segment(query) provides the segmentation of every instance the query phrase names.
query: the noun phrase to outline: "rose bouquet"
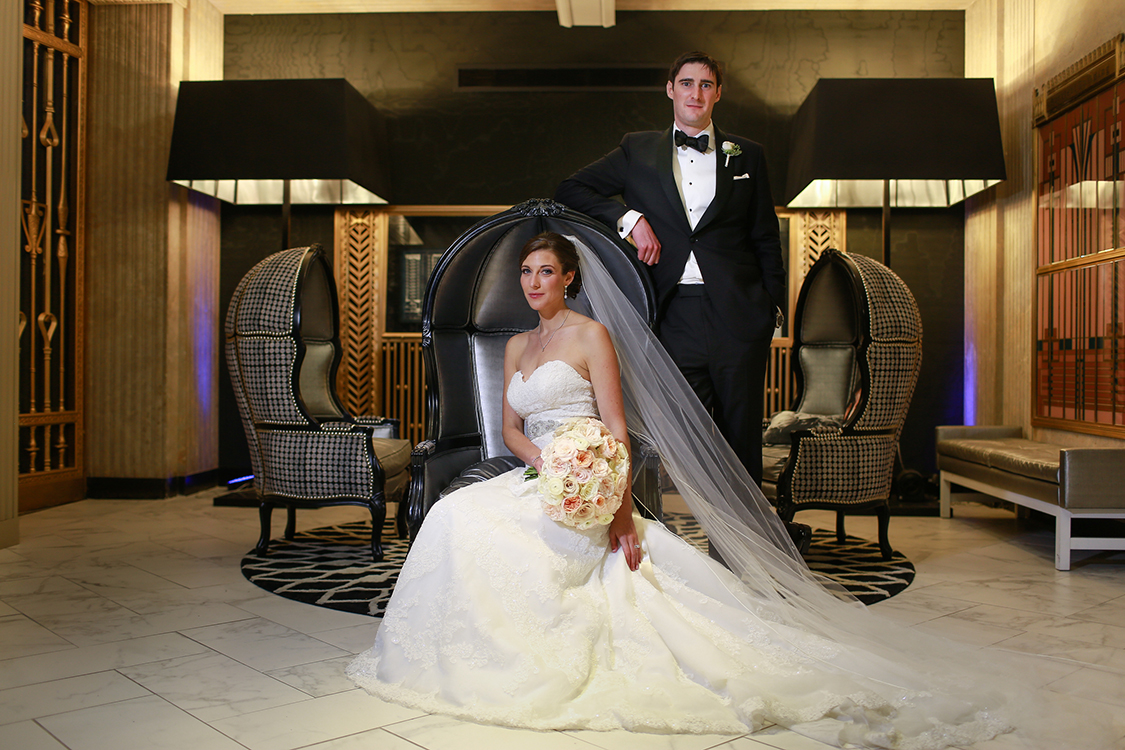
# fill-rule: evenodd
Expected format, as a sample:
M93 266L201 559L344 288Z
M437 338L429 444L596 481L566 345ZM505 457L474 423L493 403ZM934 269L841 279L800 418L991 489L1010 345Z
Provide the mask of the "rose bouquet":
M551 441L541 452L542 466L538 474L533 468L527 471L528 478L536 478L544 509L549 518L579 529L587 529L598 524L608 525L621 504L628 483L629 457L625 446L618 442L602 422L594 418L573 418L557 428Z

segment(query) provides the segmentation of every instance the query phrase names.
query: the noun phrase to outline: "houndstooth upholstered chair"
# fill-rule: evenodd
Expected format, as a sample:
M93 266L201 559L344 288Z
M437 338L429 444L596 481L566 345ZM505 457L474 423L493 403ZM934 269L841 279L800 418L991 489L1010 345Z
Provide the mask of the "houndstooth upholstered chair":
M294 535L296 509L350 504L368 507L372 516L372 551L376 562L382 559L381 533L386 515L386 501L401 498L409 477L409 442L398 438L398 422L379 417L353 417L343 408L335 392L335 378L340 356L337 297L333 275L322 250L317 246L281 251L262 260L241 279L228 307L225 331L227 364L250 450L255 487L260 499L261 534L256 550L263 554L269 549L271 510L277 505L287 507L286 539Z
M898 276L881 264L865 257L827 250L814 265L803 282L796 307L792 359L798 384L793 410L798 428L789 435L788 444L771 435L781 415L776 415L764 437L764 490L784 520L790 521L797 511L815 508L837 510L837 538L845 542L844 519L848 512L874 509L878 517L879 543L884 560L892 556L888 535L891 482L899 438L921 366L921 320L914 296Z
M544 230L575 236L597 253L627 297L650 325L655 318L654 288L634 252L599 222L549 200L532 200L481 221L456 240L439 261L428 282L423 305L423 355L426 368L427 439L415 447L412 458L412 475L407 502L407 519L413 539L429 510L443 495L466 484L493 477L523 464L509 452L502 438L502 395L504 391L504 350L510 336L535 327L538 318L525 299L519 282L519 252L527 241ZM654 518L662 517L658 454L634 440L634 494L637 510ZM590 314L584 292L568 304L579 312Z

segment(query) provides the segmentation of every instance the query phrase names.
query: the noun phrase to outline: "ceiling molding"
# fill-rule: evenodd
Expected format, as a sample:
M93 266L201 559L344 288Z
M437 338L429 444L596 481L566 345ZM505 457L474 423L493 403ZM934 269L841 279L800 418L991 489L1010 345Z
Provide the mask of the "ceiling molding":
M455 12L524 12L539 11L556 13L564 27L562 6L566 4L572 13L573 25L614 26L617 11L760 11L783 10L832 11L849 10L916 11L939 10L964 10L977 0L819 0L89 0L96 5L151 3L174 3L187 6L190 2L209 2L223 14L309 14ZM578 22L575 8L596 7L603 19L593 24Z

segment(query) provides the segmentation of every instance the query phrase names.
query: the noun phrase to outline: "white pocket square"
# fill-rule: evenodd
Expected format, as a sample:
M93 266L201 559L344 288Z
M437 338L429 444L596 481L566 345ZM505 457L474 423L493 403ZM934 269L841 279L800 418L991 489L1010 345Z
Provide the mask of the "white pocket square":
M744 173L744 174L733 177L733 180L737 180L748 179L751 177L748 173Z

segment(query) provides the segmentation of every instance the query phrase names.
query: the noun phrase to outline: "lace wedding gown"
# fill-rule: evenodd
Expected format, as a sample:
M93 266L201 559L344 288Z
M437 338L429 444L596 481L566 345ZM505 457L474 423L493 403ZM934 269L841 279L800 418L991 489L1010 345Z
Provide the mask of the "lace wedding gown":
M1009 727L984 701L902 686L921 682L884 659L787 625L773 610L783 604L765 601L755 609L731 593L741 585L734 575L656 522L635 517L645 559L638 571L630 572L622 553L609 553L606 526L579 531L550 520L542 509L534 486L518 470L453 492L432 507L404 565L373 647L348 666L348 673L355 682L383 700L477 721L536 729L624 729L657 732L741 734L775 722L834 745L850 743L908 750L967 745L995 736ZM508 402L524 418L527 435L539 446L545 445L560 422L573 416L597 416L592 386L567 364L551 360L525 378L518 372L508 387Z

